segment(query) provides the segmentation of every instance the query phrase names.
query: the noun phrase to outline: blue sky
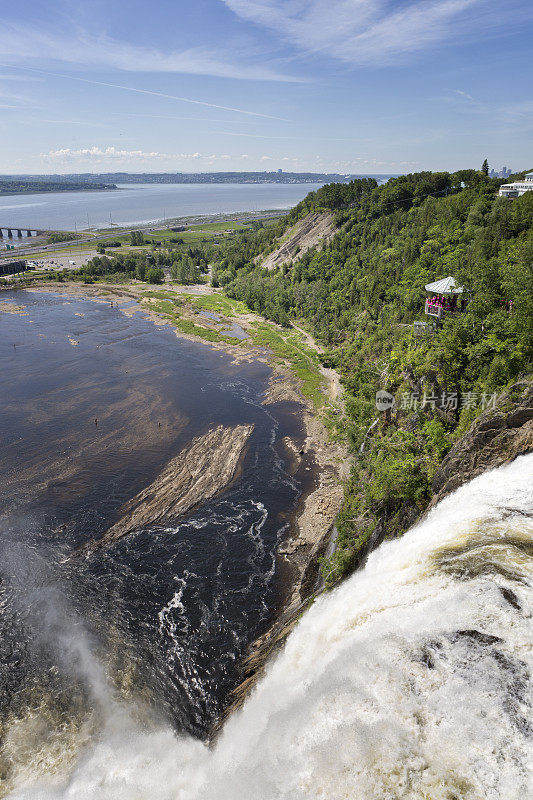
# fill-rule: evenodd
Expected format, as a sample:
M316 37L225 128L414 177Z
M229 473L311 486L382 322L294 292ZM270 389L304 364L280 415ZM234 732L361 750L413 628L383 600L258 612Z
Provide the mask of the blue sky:
M193 0L115 0L84 2L22 0L4 5L0 18L0 173L61 172L263 170L359 172L399 172L479 166L485 156L497 168L505 164L517 169L533 168L533 3L529 0Z

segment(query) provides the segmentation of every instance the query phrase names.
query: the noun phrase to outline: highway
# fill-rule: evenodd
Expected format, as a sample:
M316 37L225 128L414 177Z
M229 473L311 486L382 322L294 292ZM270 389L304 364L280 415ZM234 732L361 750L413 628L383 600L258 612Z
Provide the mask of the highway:
M192 225L196 226L217 223L226 223L238 222L243 223L280 217L285 212L270 213L262 215L259 211L255 216L228 218L220 219L220 217L206 218L201 218L197 221L190 223L175 222L164 225L151 225L146 227L118 228L112 231L108 231L104 234L91 235L90 237L77 239L70 242L63 242L55 244L46 244L40 245L36 243L28 247L21 246L9 251L0 252L0 259L17 260L22 256L29 256L39 253L51 252L59 250L63 251L68 248L75 247L85 244L97 243L98 241L110 239L114 236L121 237L136 232L150 233L171 229L175 227L182 227L186 229Z

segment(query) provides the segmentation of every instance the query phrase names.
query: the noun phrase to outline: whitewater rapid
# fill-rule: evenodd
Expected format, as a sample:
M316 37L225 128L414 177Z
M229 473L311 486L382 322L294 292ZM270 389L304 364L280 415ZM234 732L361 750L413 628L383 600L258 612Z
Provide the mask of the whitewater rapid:
M317 800L514 800L531 796L531 725L533 497L533 454L475 479L441 502L424 521L397 540L385 543L369 557L366 567L329 594L321 596L308 611L241 711L232 716L212 749L189 737L177 737L166 727L139 721L134 708L126 709L111 693L103 693L99 725L70 743L73 754L39 752L38 736L32 727L34 756L18 776L10 798L20 800Z

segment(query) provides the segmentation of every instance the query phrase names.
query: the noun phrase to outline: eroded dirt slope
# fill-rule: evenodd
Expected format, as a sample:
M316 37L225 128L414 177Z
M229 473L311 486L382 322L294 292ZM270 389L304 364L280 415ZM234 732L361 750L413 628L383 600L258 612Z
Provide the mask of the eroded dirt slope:
M321 212L308 215L289 230L287 238L281 241L278 247L261 262L261 266L269 269L273 269L289 261L299 260L308 250L323 241L329 241L335 232L334 218L332 212Z

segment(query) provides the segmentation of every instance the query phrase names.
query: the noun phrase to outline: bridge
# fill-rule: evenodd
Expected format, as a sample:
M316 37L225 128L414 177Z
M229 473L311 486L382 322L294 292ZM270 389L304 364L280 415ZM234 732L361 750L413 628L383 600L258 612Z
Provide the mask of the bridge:
M24 238L25 233L26 238L45 234L48 231L38 230L33 227L18 227L1 225L0 228L0 240L6 238L12 239L13 238Z

